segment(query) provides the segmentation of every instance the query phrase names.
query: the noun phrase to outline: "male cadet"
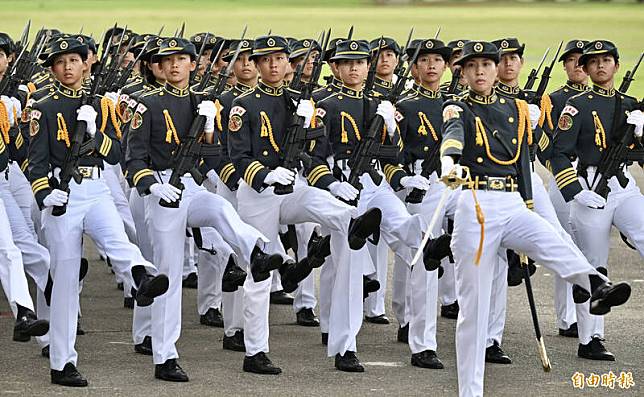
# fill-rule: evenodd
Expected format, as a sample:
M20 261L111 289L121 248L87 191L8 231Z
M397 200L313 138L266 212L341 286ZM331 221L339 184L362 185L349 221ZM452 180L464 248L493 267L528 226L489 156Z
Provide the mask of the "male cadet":
M590 311L597 314L606 314L612 307L625 303L630 295L630 287L626 283L613 284L590 265L578 249L553 230L549 223L527 208L531 198L531 189L529 145L532 138L530 117L527 104L521 100L507 100L497 95L494 87L499 59L499 51L493 43L481 41L471 41L465 44L462 56L458 61L469 84L469 93L457 101L446 101L443 110L443 140L441 144L441 177L462 176L464 166L469 168L469 182L464 185L457 206L451 247L454 254L457 292L460 309L456 329L456 341L459 396L482 396L490 301L499 248L513 249L526 254L569 281L581 285L580 292L591 300ZM483 232L479 223L481 210L484 218Z
M105 109L113 106L105 97L91 105L82 105L83 72L86 67L87 46L74 38L60 38L49 45L48 56L43 65L50 68L56 79L54 92L33 105L30 117L29 178L35 198L42 212L42 224L50 252L52 277L50 347L51 382L68 386L87 386L87 381L76 369L77 354L74 348L79 300L79 262L81 257L83 233L87 233L112 260L113 269L138 289L136 299L140 305L151 305L154 299L167 290L168 279L165 275L149 276L147 272L156 273L154 266L143 258L138 248L129 242L102 173L104 161L113 164L120 159L120 145L117 126L112 125ZM69 191L60 190L58 178L77 129L77 122L84 122L85 135L82 139L94 145L94 150L81 156L77 172L84 177L80 183L71 180ZM96 121L99 114L104 121L99 129ZM53 213L61 208L66 208L65 214Z
M380 46L380 54L378 59L372 61L377 63L376 71L373 90L384 97L392 90L394 82L394 71L398 62L401 52L401 48L395 40L389 37L384 37L382 38L374 39L369 43L372 56L375 56Z
M236 194L241 176L236 170L228 153L228 119L233 100L254 87L257 83L257 70L254 63L250 58L252 47L252 40L231 40L228 53L222 59L227 63L231 61L234 53L239 45L239 53L232 70L236 79L236 85L221 95L216 103L218 110L216 121L219 142L221 145L222 153L215 169L218 176L215 189L217 193L228 201L237 209L237 201ZM234 292L226 289L222 295L223 323L224 327L223 349L245 352L244 337L243 301L244 295L243 288L235 288ZM241 281L245 280L246 273L236 265L233 261L229 261L224 270L224 275Z
M190 91L189 84L190 72L196 68L196 53L194 45L184 38L166 38L161 44L159 51L152 56L151 63L159 63L166 78L165 86L141 96L130 126L126 159L128 171L139 194L145 197L145 213L154 257L160 268L169 274L169 292L152 306L152 344L156 378L168 381L181 382L188 381L188 377L177 362L178 353L175 346L181 330L181 284L183 263L185 231L187 227L215 227L237 254L251 264L252 272L260 276L268 276L268 271L282 264L281 256L265 254L258 246L268 241L262 234L252 227L242 222L235 210L227 201L198 185L189 174L181 176L182 190L169 183L174 164L173 154L187 138L196 113L205 118L204 141L200 148L199 160L211 161L214 156L208 149L212 147L216 109L212 101L202 99L202 95Z
M312 97L313 101L316 103L338 91L341 87L342 83L339 77L335 63L329 61L335 52L336 44L345 39L341 38L330 39L323 61L327 63L331 72L330 80L327 85L318 89L313 92Z
M331 327L329 335L329 355L336 355L336 367L355 369L355 338L360 327L362 294L359 288L362 272L361 264L351 263L352 251L363 247L367 239L378 227L381 214L377 211L372 211L352 220L355 209L334 198L331 194L306 185L301 174L281 166L281 152L288 148L281 146L295 111L308 135L317 138L306 145L313 162L307 172L309 182L313 185L322 180L331 185L331 190L349 200L355 197L355 189L346 183L336 181L324 161L317 152L324 142L318 142L320 127L312 127L313 107L310 100L303 99L295 106L282 85L288 65L288 46L285 38L278 36L262 36L255 39L251 56L258 70L261 79L257 86L234 100L228 122L228 143L230 155L236 170L243 176L237 192L239 213L249 222L262 230L271 240L273 248L284 251L278 237L280 224L318 223L331 234L331 246L335 264L332 284ZM245 320L244 335L246 354L243 367L244 371L265 374L280 374L281 369L273 365L268 356L268 317L271 278L248 277L244 285L244 316ZM274 194L276 185L294 185L294 192L280 195ZM283 281L285 275L280 268Z
M460 58L464 44L469 40L465 39L459 39L457 40L453 40L448 43L447 46L452 49L452 53L448 62L449 69L453 77L456 72L456 70L461 68L454 62ZM458 95L462 93L467 87L467 83L461 73L458 81L456 87L456 89L453 95ZM441 90L444 94L448 92L451 82L451 80L441 84Z
M603 153L619 143L626 134L633 134L641 142L644 119L637 100L614 89L615 74L619 71L619 51L611 41L595 40L586 44L578 61L593 83L592 90L578 94L569 99L561 113L555 134L552 161L552 170L559 189L567 202L571 202L570 213L571 225L577 244L588 260L600 273L607 274L611 228L613 225L633 243L640 255L644 258L644 198L626 166L617 171L618 175L608 181L609 192L606 198L595 192L597 181L601 178L596 169L602 163ZM578 309L577 316L579 340L578 356L586 359L615 361L614 355L607 351L602 343L604 336L604 321L602 317L590 316ZM573 286L573 297L576 303L582 303L577 295L578 287ZM578 159L577 170L570 164L573 157Z
M583 48L588 42L584 40L571 40L566 45L559 59L567 76L567 81L564 85L548 95L552 108L548 117L556 123L568 99L589 89L588 84L588 76L577 62L583 52ZM554 301L557 325L559 329L559 335L566 337L578 337L575 303L572 298L572 285L555 275L554 279L555 287ZM575 237L570 224L570 203L566 202L557 187L555 178L550 178L548 193L561 226L569 233L574 241ZM546 161L547 168L551 169L550 161ZM546 112L547 108L542 110Z
M328 97L317 104L316 118L325 125L326 131L328 157L338 178L344 178L352 173L347 162L369 129L372 119L378 115L384 119L385 126L376 139L394 151L399 151L402 144L397 133L395 117L395 109L389 101L380 102L376 99L365 96L363 92L363 82L368 72L370 53L368 42L361 40L344 40L338 44L331 62L335 62L343 85L339 92ZM380 230L381 238L399 255L409 264L412 255L419 249L425 222L420 215L410 215L403 202L395 196L394 191L404 188L417 188L425 190L429 187L429 181L421 175L407 176L399 165L399 152L395 157L377 157L378 161L385 175L377 186L367 172L359 178L363 187L358 202L358 209L363 211L372 208L379 208L383 214ZM335 191L335 185L329 185L326 181L309 178L311 183L322 188L328 188L333 194L342 198L344 193ZM360 365L354 352L351 352L356 363L356 367Z
M421 203L408 204L409 212L421 214L429 224L445 187L439 183L437 175L439 169L438 150L442 134L442 106L445 99L440 91L440 82L452 50L439 40L427 39L416 42L416 47L411 47L406 50L411 58L417 47L421 46L418 55L411 66L412 71L419 77L415 92L397 103L396 120L404 146L404 163L414 175L424 175L430 178L430 186ZM402 282L406 284L406 295L409 306L406 310L408 314L400 324L402 328L408 327L408 343L412 353L411 360L412 365L420 367L442 369L443 365L436 355L436 329L439 269L429 272L419 265L411 269L405 265ZM445 235L441 242L445 257L449 252L449 236ZM431 233L435 237L440 236L443 222L437 222ZM455 207L455 195L449 199L449 207ZM444 206L439 219L443 218L446 211ZM442 257L437 257L433 260L440 261ZM426 168L432 172L422 172ZM435 153L432 158L429 153Z

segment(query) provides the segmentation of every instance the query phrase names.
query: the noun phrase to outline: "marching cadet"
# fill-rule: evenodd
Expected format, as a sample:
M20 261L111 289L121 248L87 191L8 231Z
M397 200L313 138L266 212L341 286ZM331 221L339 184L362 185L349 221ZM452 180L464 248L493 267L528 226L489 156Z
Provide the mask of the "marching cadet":
M339 92L317 103L316 118L325 125L329 160L338 178L344 178L351 173L347 161L367 132L372 119L378 115L385 120L386 129L379 138L387 145L392 145L392 141L401 143L396 147L399 152L402 143L396 133L395 107L388 101L379 102L363 93L363 82L368 72L370 53L368 42L361 40L344 40L337 44L335 53L330 62L335 62L343 85ZM384 178L377 186L368 174L362 175L359 181L363 186L357 208L362 211L372 208L379 208L383 214L380 230L381 238L399 255L409 264L412 256L420 247L422 235L426 225L421 215L410 215L402 202L395 196L394 191L406 188L415 188L426 190L429 186L429 181L422 175L408 176L398 164L398 158L377 158L384 172ZM334 186L323 180L311 179L311 183L316 186L328 189L337 196L342 197L341 192L334 192ZM356 365L360 365L352 350ZM332 255L332 261L338 260Z
M204 128L205 152L199 156L210 162L208 145L212 145L216 110L212 101L202 99L202 94L191 92L189 86L190 72L196 68L196 53L194 45L182 38L168 38L163 40L157 53L152 56L151 62L160 64L166 79L165 86L141 96L130 125L126 158L128 171L139 194L145 197L145 213L155 260L161 269L169 274L169 293L156 300L152 308L152 344L156 378L168 381L185 382L189 378L176 361L178 355L175 345L181 330L181 285L183 262L183 248L186 227L215 227L237 254L251 264L251 272L256 278L269 277L269 271L282 265L282 258L278 255L267 255L259 246L269 242L262 234L252 227L242 222L235 210L227 201L198 185L192 177L187 174L181 177L183 191L168 182L173 171L173 154L186 139L196 112L207 119Z
M457 62L461 67L469 87L469 92L457 101L446 101L443 110L443 140L441 144L441 177L463 176L463 167L468 167L468 182L464 184L456 209L451 247L455 258L456 286L460 309L456 329L457 369L460 396L482 396L491 291L499 249L514 249L531 257L568 281L580 285L580 294L591 300L590 313L605 314L613 307L625 303L630 295L630 286L625 283L613 284L591 266L578 249L558 233L553 233L549 223L528 208L532 206L529 147L532 139L530 115L527 104L521 100L509 100L497 95L494 87L499 59L499 51L493 43L481 41L471 41L465 44L462 56Z
M629 127L634 126L634 135L641 140L644 116L636 99L614 89L614 78L620 67L618 49L611 41L595 40L586 44L578 62L593 83L592 90L577 94L568 100L560 115L554 139L552 170L558 187L566 201L571 203L570 210L571 228L578 246L598 272L606 275L609 255L610 232L613 225L633 243L640 255L644 258L644 199L632 176L625 166L617 170L617 175L608 181L609 192L606 198L595 192L597 182L601 176L597 169L602 163L604 152L619 144L625 135L631 133ZM588 315L577 309L577 317L579 341L578 356L586 359L614 361L615 357L602 344L604 333L604 321L602 317ZM573 297L576 303L581 303L577 295L578 286L573 286ZM577 170L572 166L571 161L574 157L578 159Z
M588 42L584 40L572 40L567 43L559 60L562 64L568 80L563 86L548 95L552 106L550 113L550 120L557 121L568 99L588 90L588 76L577 62L583 52L583 48ZM572 298L572 285L555 275L554 279L555 287L554 301L559 336L567 337L578 337L578 332L575 303ZM573 239L575 237L570 225L570 204L565 201L558 188L554 178L550 178L548 193L560 224ZM550 161L546 161L546 166L551 169Z
M196 47L197 54L201 54L201 58L198 61L198 67L193 83L199 83L207 70L210 66L213 50L218 42L218 41L222 39L210 33L202 32L204 33L197 33L190 38L191 43Z
M243 176L237 192L238 209L243 218L260 229L271 239L273 248L285 255L278 236L280 224L317 223L330 232L332 249L335 264L330 315L332 327L329 331L329 355L336 355L336 367L345 370L356 370L355 345L355 338L360 327L362 294L358 286L362 277L362 266L351 262L352 250L359 250L379 225L380 215L379 211L371 211L353 220L355 209L334 198L331 194L306 185L301 174L281 166L280 152L288 149L279 145L283 140L294 110L303 120L303 126L315 140L307 145L313 161L307 173L309 183L314 186L323 180L335 194L341 194L348 200L355 198L355 190L348 184L335 180L323 159L317 153L323 143L317 142L323 131L312 122L314 113L312 102L304 98L295 107L283 86L284 77L287 70L289 48L285 38L278 36L262 36L255 39L251 56L258 70L261 79L257 86L234 100L229 114L228 131L228 143L230 155L236 170ZM247 277L244 287L244 316L245 320L244 335L246 354L243 371L266 374L280 374L282 369L273 365L268 356L268 315L271 280ZM275 185L295 185L291 194L275 195ZM285 275L280 268L283 281Z
M401 48L395 40L389 37L385 37L381 38L375 39L369 43L372 56L375 56L380 46L380 51L379 58L371 61L377 62L376 73L374 83L373 90L384 97L392 90L394 82L394 71L398 63L399 57L401 54Z
M459 39L448 42L447 46L452 49L452 53L448 62L449 69L452 74L452 79L456 71L461 68L454 62L460 58L464 45L468 40L466 39ZM460 95L467 87L467 83L461 73L457 84L455 93L452 95ZM445 94L449 91L450 83L449 81L441 84L441 91Z
M330 79L327 85L318 89L313 92L312 97L313 101L316 103L338 91L341 87L342 83L339 77L335 63L329 61L335 52L336 44L345 39L341 38L330 39L323 61L327 63L331 72Z
M428 39L417 42L406 51L412 57L417 47L421 46L418 55L411 66L418 78L418 82L415 92L397 103L396 120L404 146L404 162L414 174L430 177L430 186L421 203L408 204L409 212L421 214L428 224L434 213L445 186L438 183L438 149L441 139L443 95L440 91L440 82L452 50L439 40ZM406 310L409 314L400 328L407 328L409 346L412 353L411 364L419 367L442 369L443 365L436 355L436 329L439 269L429 272L419 265L411 269L406 266L405 272L400 283L406 284L406 302L410 303ZM449 254L449 235L439 238L443 247L442 254L435 250L431 255L439 255L433 259L439 261ZM437 222L431 233L435 237L440 236L443 222ZM455 203L455 194L448 202ZM433 169L429 172L423 172L424 168ZM435 153L431 158L429 153ZM448 211L442 209L443 214Z
M87 386L87 381L76 369L77 355L74 347L77 324L79 282L79 263L81 255L83 233L87 233L111 258L114 270L138 288L136 299L140 305L148 305L167 290L168 279L165 275L151 276L157 269L142 257L139 250L128 240L106 184L102 176L103 162L116 163L121 158L117 127L107 119L113 119L108 113L111 106L107 99L101 99L102 106L98 103L81 106L83 75L88 47L74 38L61 38L51 43L43 66L49 67L56 78L56 91L33 105L30 117L29 178L35 198L42 213L42 224L50 252L52 277L50 347L51 382L67 386ZM65 161L78 121L87 125L85 139L94 144L94 150L80 158L78 171L83 177L82 182L70 181L70 191L58 190L58 178ZM61 206L67 210L63 215L53 214ZM96 121L98 113L103 121L99 130Z

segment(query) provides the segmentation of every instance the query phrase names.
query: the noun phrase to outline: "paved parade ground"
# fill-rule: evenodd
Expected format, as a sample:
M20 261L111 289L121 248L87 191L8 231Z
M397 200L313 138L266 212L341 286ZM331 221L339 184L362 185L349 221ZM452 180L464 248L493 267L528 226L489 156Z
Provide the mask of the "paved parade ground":
M122 307L123 297L107 267L90 246L86 255L90 258L90 269L82 296L83 327L88 334L77 338L79 369L89 380L89 389L76 390L50 384L48 361L40 356L40 350L35 342L23 344L10 341L14 320L5 314L9 310L5 299L0 300L0 347L0 395L121 395L125 396L234 395L318 396L361 395L409 396L413 395L456 396L457 390L454 332L456 321L438 318L438 354L445 365L445 370L420 369L409 365L410 353L407 345L396 342L396 324L378 325L364 323L358 338L358 355L367 370L364 374L352 374L336 371L321 342L319 328L305 328L295 324L295 316L291 307L271 305L270 358L284 370L280 376L255 375L241 372L243 353L222 350L223 330L200 325L196 309L196 290L184 289L182 337L179 341L180 362L190 377L190 383L178 384L154 380L152 358L134 353L131 336L131 311ZM553 306L553 282L551 273L540 267L533 279L541 326L552 365L552 373L543 373L539 360L524 286L510 288L508 295L508 317L502 346L514 362L510 366L487 364L485 386L487 396L550 396L590 394L594 396L642 395L644 382L644 265L636 252L627 248L617 234L613 232L609 268L611 279L629 281L633 288L630 302L606 315L606 347L618 357L615 363L597 362L576 358L578 339L558 337ZM603 375L608 375L615 374L614 390L598 382L597 388L588 387ZM573 388L572 376L577 372L585 377L586 385L583 390ZM639 186L644 186L644 172L634 169ZM387 315L393 320L389 291L387 298ZM629 384L629 371L635 384L627 390Z

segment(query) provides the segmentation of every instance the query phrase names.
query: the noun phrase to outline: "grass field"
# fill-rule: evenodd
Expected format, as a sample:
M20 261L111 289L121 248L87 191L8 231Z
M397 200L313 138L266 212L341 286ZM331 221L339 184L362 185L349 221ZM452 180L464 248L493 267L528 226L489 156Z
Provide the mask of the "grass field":
M644 48L644 5L632 3L545 3L537 4L489 3L429 4L415 7L405 6L376 6L365 0L272 1L268 0L209 1L199 0L149 0L129 1L11 0L0 1L3 30L15 36L19 35L27 19L31 18L34 31L41 26L56 27L68 32L77 32L82 25L85 32L100 36L103 30L118 21L119 25L126 25L138 32L156 32L165 24L165 34L172 34L182 22L186 21L186 34L207 30L227 37L238 36L246 23L249 27L248 36L264 34L270 29L275 33L299 37L316 37L322 29L331 27L335 35L344 35L351 24L355 26L354 37L370 39L385 34L404 42L410 27L414 26L417 37L432 37L441 26L441 38L445 41L458 38L494 39L514 35L527 44L525 77L531 67L538 62L547 47L552 47L553 54L559 40L604 38L616 42L621 52L622 73L630 68ZM644 69L631 87L629 94L644 97ZM563 71L557 66L550 87L554 88L564 80Z

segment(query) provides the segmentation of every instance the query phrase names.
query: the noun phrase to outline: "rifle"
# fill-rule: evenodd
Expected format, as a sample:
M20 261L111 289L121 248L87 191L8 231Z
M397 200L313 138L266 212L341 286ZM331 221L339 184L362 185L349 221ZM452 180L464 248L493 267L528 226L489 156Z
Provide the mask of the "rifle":
M377 43L377 50L374 57L369 69L367 77L365 81L363 90L365 94L369 94L373 89L375 81L375 77L379 60L379 56L381 51L381 42L385 36L381 36Z
M353 35L354 27L352 24L348 32L347 36L347 40L351 40Z
M528 76L528 78L525 85L523 89L526 90L531 90L538 77L538 75L550 50L550 47L548 47L545 52L537 68L535 69L533 68L530 72Z
M94 147L93 138L84 144L83 142L87 129L87 123L81 121L77 121L71 139L70 146L67 151L60 172L58 189L70 193L69 184L73 178L79 185L82 181L83 177L78 170L78 165L82 156L90 151ZM109 51L105 51L98 66L96 75L93 81L89 94L82 93L81 102L81 106L91 104L96 97L102 82L102 70L106 62ZM66 213L67 202L61 206L55 206L52 210L52 216L60 216ZM110 39L111 42L114 31L113 29Z
M200 171L196 167L199 157L206 155L209 156L219 156L221 153L221 146L217 143L211 144L205 151L202 147L202 138L204 134L204 128L206 121L206 117L198 114L194 119L186 136L175 151L172 160L172 173L168 183L182 191L186 188L181 181L182 176L189 172L192 177L199 186L203 183L204 178ZM205 96L204 100L214 100L218 98L225 88L226 82L230 74L241 49L241 45L246 29L245 29L241 39L231 60L225 69L220 71L218 80L214 87L214 89L209 95ZM162 207L171 208L178 208L180 203L181 193L179 199L173 202L167 202L161 198L159 203Z
M405 61L407 61L408 57L406 53L406 50L409 46L411 42L412 36L414 31L414 27L412 27L409 32L407 40L404 47L403 48L403 54L400 58L395 70L394 69L394 74L400 70L399 68L403 66Z
M461 76L461 68L459 67L458 66L452 74L452 78L449 85L448 89L447 94L451 95L455 95L456 93Z
M302 161L306 169L310 168L311 160L310 156L305 153L305 146L308 141L324 136L324 131L320 130L312 132L308 132L304 127L304 118L295 113L294 108L292 113L290 127L285 135L282 144L283 152L283 158L282 167L289 169L296 169ZM305 83L298 95L293 96L292 98L287 95L286 100L290 107L295 108L291 106L293 100L297 103L303 99L310 99L315 83L312 78L309 82ZM324 30L320 36L319 42L323 43L322 51L315 60L312 73L312 77L318 75L321 71L322 65L321 61L325 54L330 34L325 36ZM296 72L290 86L291 89L296 90L301 86L301 79L302 73L313 48L311 44L304 58L304 62L297 67ZM278 184L274 184L274 192L277 196L292 193L294 189L293 184L284 185Z
M362 138L353 154L349 160L348 164L351 170L348 180L349 183L357 189L361 191L362 186L359 179L364 173L368 173L375 185L379 185L382 180L382 176L376 171L372 165L373 161L379 158L393 158L397 157L400 150L398 146L392 145L385 146L381 144L380 137L384 124L384 120L381 115L376 115L372 121L367 132ZM387 95L386 99L392 103L396 103L403 91L411 69L409 66L398 78L391 92ZM421 47L419 42L414 54L410 60L410 65L413 64L418 56Z
M590 187L595 186L593 190L598 194L606 199L611 190L607 182L614 176L623 189L628 185L629 180L623 173L622 166L631 162L644 162L644 149L640 140L636 142L634 132L634 126L630 125L625 131L619 142L611 144L608 149L603 151L593 179L593 183ZM621 114L621 105L618 103L614 117L613 127L610 133L615 134L616 130L619 125L617 120ZM635 151L630 148L633 145L640 146ZM644 110L644 103L639 103L640 110ZM601 175L596 185L595 184L598 175Z
M558 49L549 66L545 67L540 78L540 81L536 91L533 93L526 93L526 98L528 101L530 103L539 105L541 101L542 96L544 95L551 77L551 73L554 66L558 59L561 50L563 45L563 41L561 41L559 45Z
M33 44L31 50L27 49L29 43L25 43L19 55L13 63L11 68L0 82L0 93L10 97L15 96L20 84L29 79L30 79L37 65L37 61L40 54L43 50L48 37L47 35L40 35L39 40Z
M644 57L644 53L641 53L640 57L635 65L632 70L626 72L620 85L618 91L625 93L629 88L631 83L634 79L633 77L637 71L641 62Z
M31 23L31 19L29 19L26 25L23 29L20 40L16 43L15 53L16 52L17 53L21 52L24 47L26 47L26 46L28 39Z
M126 25L121 35L117 47L112 46L107 48L116 48L110 58L109 68L108 66L107 72L103 78L105 87L112 87L114 84L114 80L118 78L118 73L121 67L123 61L129 50L130 45L132 41L130 40L123 54L119 55L120 51L122 47L125 36L126 36L125 31L127 31L127 25Z

